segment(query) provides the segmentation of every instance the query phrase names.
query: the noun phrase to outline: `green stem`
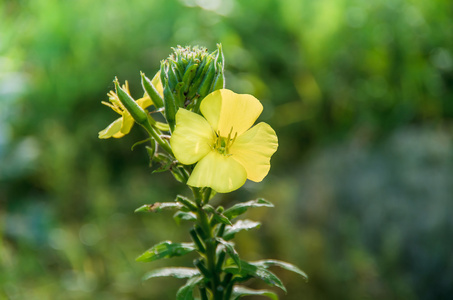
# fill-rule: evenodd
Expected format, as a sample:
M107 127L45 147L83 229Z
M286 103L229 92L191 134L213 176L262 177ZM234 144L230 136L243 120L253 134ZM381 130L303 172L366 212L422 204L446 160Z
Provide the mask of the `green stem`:
M140 124L148 133L151 137L155 139L160 146L168 153L173 156L173 153L171 148L168 142L163 140L156 130L156 129L151 126L148 120L144 121L146 122L140 123Z
M218 260L216 252L217 247L218 243L215 239L214 232L214 226L216 225L211 225L208 214L203 210L202 205L206 203L210 193L201 193L201 190L198 188L193 188L192 190L194 194L197 205L197 210L199 225L203 231L205 236L204 242L206 250L205 255L206 262L206 266L209 272L210 278L208 278L210 283L210 289L213 296L213 300L223 300L223 296L224 290L222 285L220 281L221 268L220 271L217 267L217 262Z

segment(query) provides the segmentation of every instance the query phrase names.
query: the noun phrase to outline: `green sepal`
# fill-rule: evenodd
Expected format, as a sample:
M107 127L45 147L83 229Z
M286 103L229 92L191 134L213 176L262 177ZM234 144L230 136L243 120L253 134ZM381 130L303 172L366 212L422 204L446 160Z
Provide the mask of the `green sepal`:
M273 267L271 266L276 266L280 267L289 271L291 271L300 275L308 282L308 275L303 271L296 266L289 263L277 260L271 259L266 259L268 260L263 260L252 262L250 262L254 265L259 266L266 268Z
M184 94L187 94L190 86L194 78L195 78L196 72L198 68L198 64L194 64L187 67L182 81L184 83L184 87L183 90Z
M176 63L175 65L174 61L169 60L169 63L167 67L166 73L169 87L170 87L172 91L174 90L178 82L180 82L180 79L177 75L175 69Z
M264 296L269 298L272 300L277 300L279 299L277 294L271 291L267 290L255 290L242 286L235 286L233 290L232 296L231 300L237 300L245 296Z
M224 57L222 47L221 43L217 44L217 56L216 54L215 62L216 66L219 65L219 68L224 69Z
M234 224L230 226L226 226L224 231L223 238L226 240L230 240L234 238L235 234L243 230L248 230L260 227L261 223L249 220L239 220Z
M192 243L174 243L170 241L165 241L155 245L151 248L138 257L137 256L136 261L147 262L155 261L156 260L178 256L182 256L191 252L195 250L195 245Z
M163 268L155 269L151 271L146 273L142 278L143 281L146 280L153 278L160 277L172 277L181 279L184 278L190 278L200 274L200 273L196 268L178 267L165 267L167 268Z
M157 109L163 108L164 107L164 103L162 98L160 94L159 94L149 78L148 79L142 71L141 73L141 83L143 88L150 98Z
M184 108L185 106L185 97L183 89L184 89L184 82L179 82L175 87L175 102L177 107L181 107Z
M179 224L182 220L185 221L195 221L197 220L197 216L192 212L179 211L175 213L173 217L176 223Z
M232 219L233 219L247 211L248 208L253 207L274 207L274 205L266 200L262 198L258 198L258 199L236 204L230 208L225 211L224 214L227 218Z
M148 117L146 112L142 109L130 95L119 86L119 83L117 78L115 78L114 82L116 91L116 95L117 93L119 99L124 106L138 124L143 124L147 121Z
M215 208L208 204L203 206L203 210L209 213L212 213L213 215L214 220L218 223L222 223L228 225L232 225L231 221L224 215L217 210L213 209Z
M218 67L219 69L215 79L214 78L213 87L211 90L211 92L214 91L221 89L223 89L225 86L225 80L224 73L223 69L220 68L220 65L218 65Z
M197 93L199 94L199 90L202 83L203 83L207 73L210 68L212 64L212 60L211 56L207 56L204 60L202 64L198 69L194 79L193 82L189 88L188 95L187 94L188 99L190 99L194 98Z
M135 210L134 212L136 213L141 212L153 212L155 213L160 212L164 210L171 209L179 209L183 207L184 206L180 203L176 202L155 202L157 203L143 205Z
M195 212L197 211L197 207L195 203L189 199L181 195L177 195L175 201L179 202L185 206L188 209L193 212Z
M175 117L177 109L176 106L175 99L173 95L172 91L168 84L167 79L164 85L164 96L165 112L165 116L170 128L170 131L173 132L175 127Z
M237 252L235 249L233 244L228 242L221 238L216 238L216 241L225 247L225 249L227 253L233 260L238 268L239 271L241 271L241 261Z
M263 280L267 284L271 286L275 286L281 288L286 294L286 289L281 281L275 274L268 270L264 267L259 265L255 265L242 260L241 261L241 268L240 271L236 264L232 259L228 259L224 270L226 273L230 273L237 276L236 279L238 281L243 281L248 280L251 276Z
M176 295L176 300L194 300L193 293L194 288L198 285L203 281L203 277L201 276L194 276L188 280L186 284L179 289Z
M198 94L200 95L200 99L202 99L207 96L210 92L213 85L213 80L216 72L216 68L215 64L211 64L206 75L205 76L198 90Z

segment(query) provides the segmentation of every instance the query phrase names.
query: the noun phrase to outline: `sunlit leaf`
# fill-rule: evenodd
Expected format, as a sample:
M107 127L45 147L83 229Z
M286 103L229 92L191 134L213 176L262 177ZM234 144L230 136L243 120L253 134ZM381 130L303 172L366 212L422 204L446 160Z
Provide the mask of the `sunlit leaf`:
M243 279L247 279L250 277L254 277L262 280L269 285L278 287L282 289L282 290L286 292L286 289L280 279L274 274L262 266L252 264L245 261L241 260L241 269L238 268L236 264L232 259L228 259L224 271L228 273L242 277Z
M162 268L153 270L147 273L143 276L142 280L146 280L151 278L160 277L165 277L186 278L190 278L194 276L199 275L200 273L196 268L176 267L168 267L166 268Z
M308 280L308 275L303 271L297 267L289 263L277 260L270 259L266 260L262 260L253 262L250 263L256 266L258 266L266 268L273 266L277 266L296 273L302 276L307 282Z
M173 217L177 224L178 224L182 221L196 221L197 219L197 215L192 212L181 211L177 211L174 215Z
M232 240L230 239L234 238L234 235L240 231L244 230L248 230L260 227L261 223L252 221L250 220L240 220L231 226L227 226L225 227L225 231L222 237L226 240Z
M246 212L248 208L253 207L274 207L274 205L266 200L262 198L258 198L258 199L236 204L224 212L224 215L231 220L242 214Z
M165 258L169 258L177 256L181 256L191 252L195 250L195 247L193 243L174 243L170 241L165 241L155 245L137 258L136 257L136 261L149 262Z
M272 300L278 300L278 295L273 292L266 290L255 290L242 286L235 286L233 290L232 297L231 299L236 300L237 300L245 296L265 296L271 299Z
M216 239L219 243L225 247L226 251L228 254L233 260L237 266L240 272L241 268L241 261L237 252L235 249L233 244L226 241L220 238L216 238Z
M193 293L194 288L201 282L202 282L203 278L202 276L196 276L189 279L186 284L179 289L176 295L176 300L194 300Z
M161 212L162 210L169 209L179 209L184 206L180 203L176 202L165 202L161 203L158 202L151 204L146 204L138 208L134 211L135 213L140 212Z
M211 213L213 214L213 218L217 221L216 222L225 224L226 225L232 225L231 221L224 215L216 210L210 205L207 205L203 206L203 208L206 212Z

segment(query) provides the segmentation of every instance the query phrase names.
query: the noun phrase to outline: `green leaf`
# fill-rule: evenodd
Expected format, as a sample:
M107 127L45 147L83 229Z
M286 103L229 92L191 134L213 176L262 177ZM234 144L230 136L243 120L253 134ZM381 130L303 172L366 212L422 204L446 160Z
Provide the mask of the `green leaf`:
M184 206L177 202L167 202L159 203L161 202L157 202L153 204L146 204L138 208L134 211L135 213L140 212L161 212L162 210L171 209L179 209Z
M228 225L232 225L231 221L223 214L214 209L215 208L210 205L209 204L204 206L203 205L203 210L204 210L209 213L212 213L214 218L216 222L221 223Z
M249 278L251 276L262 280L269 285L278 287L282 289L286 294L286 289L280 279L274 274L268 270L264 267L257 265L252 264L245 261L241 260L241 269L238 268L236 264L232 259L228 259L224 271L228 273L242 277L244 280Z
M307 282L308 280L308 275L303 271L297 267L289 263L277 260L270 259L266 260L262 260L250 263L254 265L266 268L273 266L277 266L296 273L302 276Z
M233 300L237 300L243 297L244 296L251 296L256 295L261 296L265 296L273 300L278 300L278 295L273 292L266 290L255 290L242 286L235 286L232 294L232 298Z
M248 208L253 207L273 207L275 206L271 203L267 201L262 198L257 198L259 199L248 201L243 203L239 203L226 210L224 213L225 216L231 220L242 214L247 211Z
M195 247L193 243L173 243L170 241L165 241L155 245L149 249L137 258L136 257L136 261L149 262L165 258L169 258L177 256L181 256L191 252L195 250Z
M250 220L240 220L231 226L227 226L225 227L225 231L222 237L226 240L230 240L234 237L237 232L244 230L248 230L260 227L261 223L252 221Z
M186 278L190 278L194 276L199 275L200 273L196 268L176 267L168 267L166 268L162 268L153 270L147 273L143 276L142 280L146 280L151 278L160 277L165 277Z
M220 238L216 238L217 242L218 242L225 247L226 251L228 254L233 260L237 266L240 272L241 268L241 261L237 252L235 249L233 244L226 241Z
M179 195L176 196L176 201L179 202L189 209L190 211L195 212L197 211L197 207L195 203L191 200L183 196Z
M192 212L179 211L175 213L173 217L177 224L180 224L181 220L186 221L196 221L197 219L197 215Z
M136 146L143 144L151 140L151 138L147 138L149 139L142 140L137 142L132 145L131 150L132 152Z
M194 276L188 280L186 284L179 289L176 295L176 300L194 300L193 293L194 288L201 282L202 282L203 278L202 276Z

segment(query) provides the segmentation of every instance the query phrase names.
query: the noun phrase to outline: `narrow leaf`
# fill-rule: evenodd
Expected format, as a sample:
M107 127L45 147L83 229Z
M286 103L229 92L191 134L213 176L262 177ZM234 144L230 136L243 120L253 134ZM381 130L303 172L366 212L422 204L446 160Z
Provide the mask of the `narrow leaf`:
M149 249L137 258L136 257L136 261L149 262L165 258L169 258L177 256L181 256L191 252L195 250L195 247L193 243L173 243L170 241L165 241L155 245Z
M155 202L157 203L150 204L146 204L138 208L134 211L135 213L140 212L161 212L162 210L169 209L180 209L183 205L177 202L165 202L161 203L159 202Z
M197 216L192 212L189 212L179 211L175 213L173 217L177 224L180 224L181 220L186 221L195 221L197 220Z
M216 238L216 239L219 243L225 247L226 251L228 254L233 260L237 266L240 272L241 268L241 261L237 252L235 249L233 244L226 241L220 238Z
M225 231L222 237L226 240L230 240L234 237L237 232L244 230L248 230L260 227L261 223L252 221L250 220L240 220L231 226L227 226L225 227Z
M242 286L235 286L232 294L232 298L233 300L237 300L243 297L244 296L251 296L256 295L261 296L265 296L271 299L272 300L278 300L278 296L274 292L266 290L255 290Z
M202 276L196 276L189 279L186 284L179 289L176 295L176 300L194 300L193 293L194 288L201 282L202 282L203 278Z
M213 213L213 217L217 223L222 223L228 225L232 225L231 221L223 214L214 209L210 204L203 206L203 210L204 210L209 213Z
M186 278L190 278L194 276L199 275L200 273L197 269L193 268L179 267L169 267L165 268L162 268L153 270L147 273L143 276L142 280L146 280L151 278L160 277L165 277Z
M268 260L262 260L250 263L254 265L266 268L273 266L277 266L287 270L290 271L294 272L302 276L307 282L308 280L308 275L303 271L296 266L293 265L289 263L277 260L270 259Z
M241 261L241 269L238 268L235 262L231 259L227 260L227 265L224 270L225 272L230 273L234 275L237 275L246 279L250 276L261 279L262 280L269 285L278 287L282 289L286 294L286 289L280 279L276 275L265 268L261 266L254 265L242 260Z
M142 140L137 142L132 145L131 150L132 152L136 146L143 144L151 140L151 138L147 138L149 139Z
M258 199L236 204L224 212L224 215L231 220L231 219L235 218L240 215L247 211L248 208L253 207L273 207L275 206L271 203L261 198L258 198Z

